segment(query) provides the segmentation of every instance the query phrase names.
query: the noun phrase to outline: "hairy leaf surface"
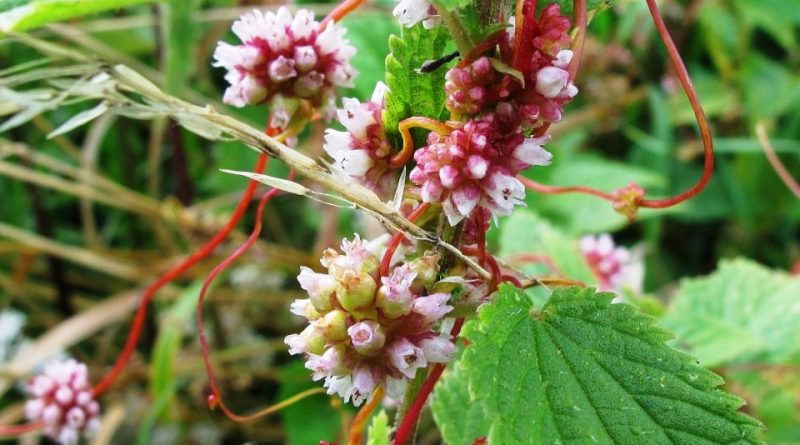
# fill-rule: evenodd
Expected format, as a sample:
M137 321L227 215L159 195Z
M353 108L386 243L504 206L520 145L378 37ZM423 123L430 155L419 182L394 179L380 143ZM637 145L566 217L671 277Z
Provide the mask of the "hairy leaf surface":
M386 83L390 90L385 97L386 107L384 118L384 126L388 134L399 138L397 128L400 121L411 116L424 116L439 119L444 109L444 80L445 68L440 68L433 72L421 74L416 71L427 61L437 59L443 55L449 36L445 28L441 26L428 30L420 24L413 27L402 29L400 37L392 35L389 40L390 53L386 60Z
M759 443L755 437L760 427L759 422L737 411L743 400L716 388L723 383L720 377L701 367L689 356L664 344L673 337L668 331L654 326L654 319L640 313L633 306L609 303L614 295L576 287L556 290L542 311L535 310L530 298L516 288L504 285L481 310L478 318L466 326L465 335L471 343L465 350L462 361L473 403L481 403L491 422L490 443L571 444L740 444ZM445 430L450 419L439 419Z
M684 280L677 295L664 320L664 324L678 335L678 345L696 355L706 367L747 361L756 362L779 362L800 352L800 277L792 277L785 273L773 271L748 260L738 259L721 263L717 271L709 276Z

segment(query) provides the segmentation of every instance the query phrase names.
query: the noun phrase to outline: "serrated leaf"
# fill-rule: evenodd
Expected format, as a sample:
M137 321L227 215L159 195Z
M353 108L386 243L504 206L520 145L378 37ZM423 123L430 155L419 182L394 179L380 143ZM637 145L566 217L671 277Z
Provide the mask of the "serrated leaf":
M381 411L378 415L374 416L368 430L368 436L367 445L389 445L389 431L388 418L385 411Z
M792 277L785 273L773 271L749 260L723 261L716 272L706 277L684 280L663 322L679 336L678 345L696 355L706 367L745 362L780 362L800 351L800 299L800 277Z
M413 27L402 29L400 37L393 35L389 38L390 53L386 59L386 82L389 90L385 98L386 109L383 117L384 127L389 135L399 139L397 128L400 121L411 116L423 116L439 119L444 109L444 79L445 69L440 68L433 72L421 74L416 71L425 61L437 59L443 55L449 36L445 28L440 26L429 30L419 24Z
M437 385L431 400L431 408L436 422L439 426L444 440L448 445L472 445L477 438L488 436L491 425L489 417L484 411L483 405L471 397L468 390L467 374L463 369L462 362L457 362L444 380Z
M22 31L40 27L49 23L61 21L109 10L113 10L134 5L153 2L156 0L6 0L0 3L0 32Z
M570 444L740 444L759 443L755 437L760 427L759 422L737 411L743 400L716 388L724 382L720 377L698 365L690 356L673 349L664 343L672 337L668 331L654 326L654 319L625 304L611 304L612 294L576 287L557 289L541 312L535 310L530 299L518 289L505 285L495 294L491 303L483 306L478 317L465 327L465 336L470 342L463 355L463 369L468 375L470 395L482 404L492 423L489 443Z

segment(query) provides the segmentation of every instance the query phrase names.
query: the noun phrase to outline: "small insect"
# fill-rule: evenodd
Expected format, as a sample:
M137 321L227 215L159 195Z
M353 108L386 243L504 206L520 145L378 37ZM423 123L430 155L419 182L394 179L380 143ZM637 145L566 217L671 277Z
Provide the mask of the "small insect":
M417 74L428 74L433 72L445 64L453 60L460 55L460 51L454 51L454 52L433 60L428 60L423 63L419 68L415 70Z

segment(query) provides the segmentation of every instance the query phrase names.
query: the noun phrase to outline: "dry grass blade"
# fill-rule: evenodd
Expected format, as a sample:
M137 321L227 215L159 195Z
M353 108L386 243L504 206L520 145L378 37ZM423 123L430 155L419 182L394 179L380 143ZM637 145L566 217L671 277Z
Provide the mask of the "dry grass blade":
M12 375L19 375L29 373L35 365L97 332L105 327L119 322L128 317L136 306L139 295L138 291L128 291L110 298L85 311L66 320L51 329L27 347L21 349L5 366L4 371ZM6 392L13 382L6 379L0 379L0 395Z

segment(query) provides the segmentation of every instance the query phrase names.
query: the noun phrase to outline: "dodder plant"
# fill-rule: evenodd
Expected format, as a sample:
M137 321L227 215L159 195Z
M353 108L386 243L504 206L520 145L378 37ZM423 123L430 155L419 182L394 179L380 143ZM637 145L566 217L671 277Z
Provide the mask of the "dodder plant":
M336 93L357 75L349 61L357 55L337 21L360 5L360 0L347 0L319 23L310 11L248 12L232 25L238 44L219 43L214 65L227 69L224 101L232 106L269 106L270 116L264 134L217 112L173 98L125 66L85 65L71 84L64 82L56 101L91 98L102 100L98 107L68 121L60 131L67 131L109 110L139 119L167 115L204 137L231 136L262 152L253 172L232 172L252 179L230 221L209 243L149 287L143 295L127 343L110 372L92 388L88 386L85 367L74 362L52 365L30 383L31 400L25 406L31 424L0 429L3 435L39 429L62 443L75 443L80 435L98 429L98 397L111 387L137 345L149 302L160 288L207 256L238 223L261 182L274 188L260 198L256 226L245 244L208 274L197 305L197 323L212 393L208 402L235 420L246 421L274 412L297 398L245 417L227 407L216 380L203 325L203 302L214 278L252 245L260 233L262 208L279 190L359 208L384 223L392 236L368 241L357 235L321 253L322 273L303 267L297 279L309 297L293 302L291 312L308 320L307 328L284 339L291 354L302 355L313 380L322 380L327 392L362 408L349 428L348 444L360 444L367 421L386 396L399 404L392 429L381 413L370 430L369 443L412 443L421 411L434 390L433 414L448 444L755 443L760 423L738 411L743 401L719 389L722 379L664 343L672 336L630 305L612 303L615 293L595 291L552 267L553 277L531 277L502 263L487 249L486 230L525 201L526 188L541 193L587 193L612 202L615 209L633 220L639 207L665 208L686 200L703 190L714 163L709 129L687 73L652 0L646 2L699 123L705 151L705 170L695 186L673 198L649 199L636 183L610 193L581 186L551 187L519 176L530 167L546 168L554 155L546 150L550 125L561 120L565 107L579 92L575 82L586 32L587 6L584 0L568 4L520 0L515 4L478 0L402 0L393 11L404 27L399 37L391 37L385 84L379 82L369 102L345 99L337 110ZM615 247L609 237L587 238L581 244L587 267L603 290L621 292L636 271L629 251ZM337 119L346 130L328 129L323 146L331 160L315 160L289 147L308 122ZM293 169L288 179L263 175L268 157L278 158ZM536 308L524 289L536 286L555 288L544 307ZM294 175L307 176L330 191L322 193L293 182ZM44 51L65 52L27 37L21 37ZM562 7L571 6L573 18L563 14ZM33 113L17 115L16 125ZM548 258L527 258L547 264Z

